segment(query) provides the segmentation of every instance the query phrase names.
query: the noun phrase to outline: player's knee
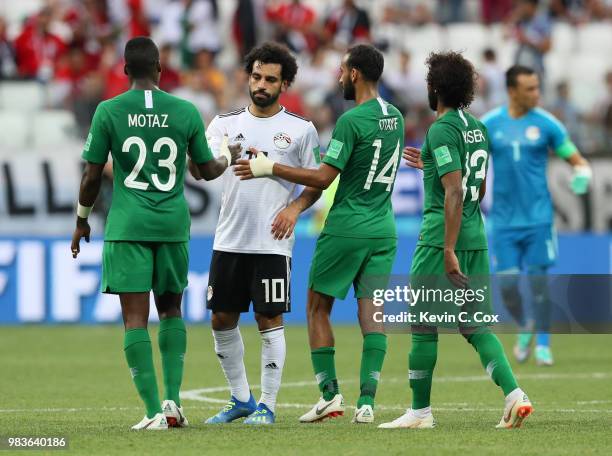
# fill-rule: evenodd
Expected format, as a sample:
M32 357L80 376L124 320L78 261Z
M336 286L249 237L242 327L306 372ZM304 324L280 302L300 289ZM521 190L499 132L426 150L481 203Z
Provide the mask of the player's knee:
M258 325L259 330L270 329L279 326L283 324L282 312L255 312L255 319Z
M238 325L239 314L233 314L221 312L213 312L211 318L211 325L213 330L218 331L232 329Z

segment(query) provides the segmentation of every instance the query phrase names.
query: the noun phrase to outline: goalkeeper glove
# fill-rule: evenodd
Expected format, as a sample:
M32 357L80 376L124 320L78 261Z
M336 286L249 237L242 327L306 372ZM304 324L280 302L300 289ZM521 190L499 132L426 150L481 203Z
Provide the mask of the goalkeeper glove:
M571 182L570 186L572 190L575 194L579 195L583 194L587 192L590 181L592 177L592 171L589 165L578 165L574 167L574 171Z

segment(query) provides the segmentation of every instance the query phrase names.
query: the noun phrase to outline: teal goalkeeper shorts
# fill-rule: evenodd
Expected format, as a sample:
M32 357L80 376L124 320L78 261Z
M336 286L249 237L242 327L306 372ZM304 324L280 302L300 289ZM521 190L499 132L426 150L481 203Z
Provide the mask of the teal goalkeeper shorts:
M181 294L187 285L187 280L189 256L188 251L188 242L173 242L169 243L157 242L105 241L103 248L103 264L101 288L101 292L115 294L137 292L148 292L152 290L157 295L162 295L168 293Z
M382 280L386 283L392 270L397 248L397 238L354 238L322 234L318 239L309 275L309 288L314 291L340 299L345 298L351 285L353 285L356 298L373 298L373 288L379 288L375 282Z

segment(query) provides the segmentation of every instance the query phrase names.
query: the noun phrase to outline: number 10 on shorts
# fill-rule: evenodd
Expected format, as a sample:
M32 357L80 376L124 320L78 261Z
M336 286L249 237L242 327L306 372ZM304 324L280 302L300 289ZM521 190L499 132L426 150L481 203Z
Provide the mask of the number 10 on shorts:
M285 280L281 278L277 279L262 279L261 282L263 283L265 292L265 302L268 303L272 302L274 303L285 302ZM272 300L269 300L271 296Z

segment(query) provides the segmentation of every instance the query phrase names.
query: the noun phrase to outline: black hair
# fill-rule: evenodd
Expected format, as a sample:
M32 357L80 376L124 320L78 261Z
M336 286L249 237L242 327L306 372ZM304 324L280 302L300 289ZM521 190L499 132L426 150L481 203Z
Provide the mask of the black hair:
M347 65L350 69L355 69L359 70L365 79L372 82L377 82L381 77L384 67L384 58L381 52L372 45L360 44L350 48L347 52L348 56Z
M155 73L160 59L159 51L155 43L148 37L140 36L129 40L125 46L124 57L126 66L130 76L134 78L145 78Z
M452 51L437 53L431 53L426 60L426 64L428 68L427 82L438 98L445 106L455 109L467 108L473 102L476 82L476 73L472 63L465 58L460 53Z
M298 68L295 57L289 52L288 48L280 44L272 42L267 42L253 49L245 56L245 70L248 75L252 74L254 62L258 61L264 64L281 64L281 77L282 81L286 81L288 85L292 84L295 78Z
M506 88L513 88L517 86L518 80L519 75L532 75L536 72L531 68L526 66L520 65L512 65L506 72Z
M486 60L492 61L496 59L496 55L495 51L491 48L487 48L483 51L483 55Z

